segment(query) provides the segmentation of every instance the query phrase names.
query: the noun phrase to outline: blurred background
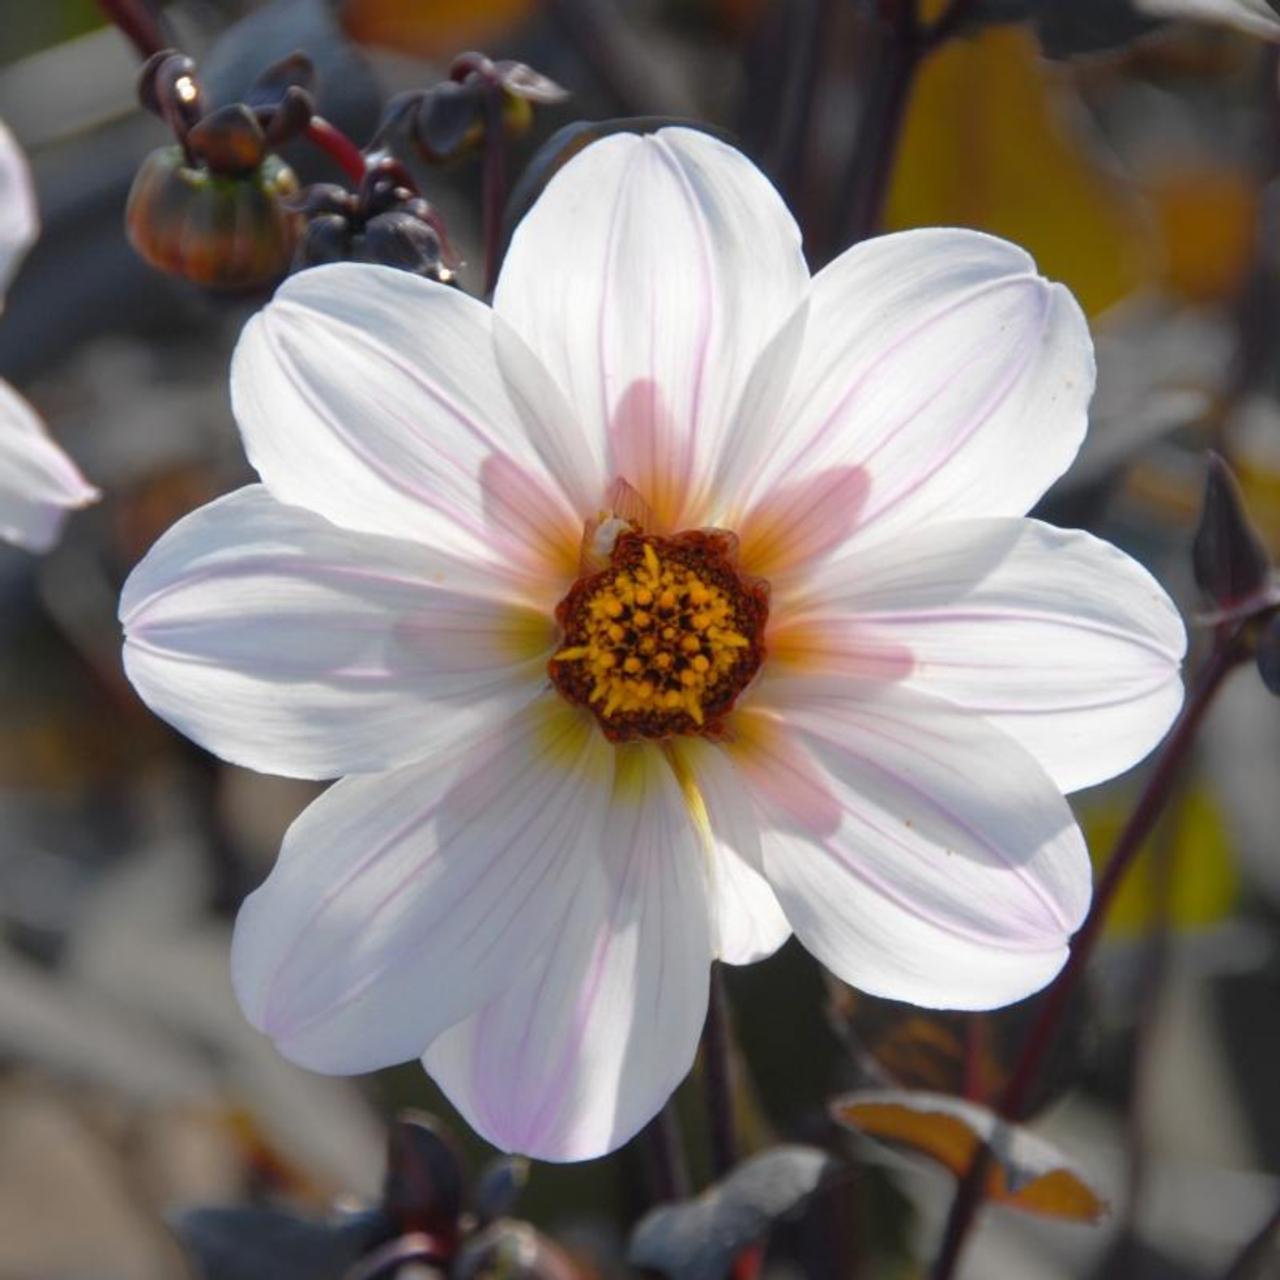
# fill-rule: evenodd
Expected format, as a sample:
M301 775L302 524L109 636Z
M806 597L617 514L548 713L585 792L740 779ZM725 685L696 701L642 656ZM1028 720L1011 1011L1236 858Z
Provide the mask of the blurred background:
M147 713L121 674L115 600L125 574L176 517L249 479L228 402L227 363L240 326L267 295L217 295L144 266L123 235L124 204L135 170L168 133L136 104L137 55L90 0L0 0L0 111L32 164L44 228L0 314L0 373L24 392L105 499L75 517L47 557L0 547L0 1279L100 1280L376 1275L338 1228L381 1195L389 1120L407 1106L441 1118L474 1180L493 1160L416 1066L348 1082L294 1070L242 1020L229 989L227 951L235 907L271 866L283 830L318 789L225 766ZM1170 589L1202 641L1188 553L1208 446L1231 460L1256 524L1280 553L1280 118L1275 47L1224 27L1155 23L1116 0L1009 1L928 58L910 100L885 212L888 228L956 223L1016 239L1082 300L1095 328L1101 379L1087 448L1038 515L1099 532L1138 556ZM1127 884L1035 1122L1111 1207L1097 1226L994 1208L982 1219L963 1273L976 1278L1219 1277L1280 1201L1280 703L1243 667L1214 707L1175 802ZM798 214L815 268L848 243L858 121L874 98L879 40L873 4L822 0L178 0L165 16L215 101L234 100L267 63L303 48L317 65L319 111L364 143L391 94L436 83L464 49L526 62L571 92L512 147L516 171L564 124L636 115L693 118L724 129L771 175ZM973 1025L863 998L830 982L794 942L767 963L726 975L745 1066L737 1108L749 1148L787 1138L828 1150L835 1172L775 1231L764 1274L883 1277L923 1275L954 1182L945 1172L852 1135L829 1119L828 1100L857 1084L888 1082L953 1090L966 1061L995 1090L1021 1009ZM564 1249L552 1269L502 1274L628 1275L627 1234L651 1203L644 1141L600 1163L529 1170L517 1210ZM480 293L479 163L429 166L410 147L401 156L448 225L464 288ZM1074 799L1097 857L1106 854L1142 783L1141 771ZM696 1080L677 1099L697 1188L709 1177ZM285 151L304 183L342 180L326 156L295 143ZM210 1218L207 1206L237 1206L269 1215Z

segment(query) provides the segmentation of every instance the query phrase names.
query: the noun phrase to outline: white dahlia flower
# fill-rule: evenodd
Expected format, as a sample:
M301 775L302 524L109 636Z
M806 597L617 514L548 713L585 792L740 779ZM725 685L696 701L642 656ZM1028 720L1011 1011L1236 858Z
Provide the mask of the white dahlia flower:
M323 1072L362 1072L418 1056L473 1126L498 1145L548 1159L582 1159L616 1148L650 1119L691 1066L705 1013L710 960L741 964L768 956L792 933L836 975L867 991L927 1006L982 1009L1028 996L1056 974L1091 896L1087 852L1063 793L1117 774L1151 750L1180 707L1184 630L1169 599L1143 568L1104 541L1023 518L1080 447L1094 376L1089 330L1074 300L1011 244L965 230L920 230L865 242L810 279L795 224L770 184L739 152L698 132L672 129L599 141L560 171L514 234L492 309L452 289L383 267L335 264L294 276L245 330L232 367L233 406L261 481L197 510L163 537L126 584L121 609L130 679L157 713L222 757L257 770L339 781L295 821L273 874L245 903L234 934L233 981L247 1015L290 1059Z
M0 538L35 551L47 550L57 539L69 510L94 502L100 494L88 484L68 456L52 441L36 412L9 384L0 378ZM23 256L39 234L39 217L25 157L7 128L0 122L0 301Z

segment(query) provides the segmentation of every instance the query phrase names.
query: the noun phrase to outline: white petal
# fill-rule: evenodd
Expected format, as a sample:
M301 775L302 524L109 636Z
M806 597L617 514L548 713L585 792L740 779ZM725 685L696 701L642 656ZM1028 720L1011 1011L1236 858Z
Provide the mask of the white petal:
M510 988L479 1014L444 1033L425 1054L424 1065L475 1129L499 1147L548 1160L578 1160L602 1155L628 1141L661 1107L692 1065L705 1014L711 949L700 843L673 775L658 751L648 746L618 750L618 777L601 846L592 860L578 864L579 890L540 960L513 974Z
M478 741L456 743L429 760L392 773L342 780L311 805L289 829L276 869L242 907L233 939L231 976L248 1020L271 1036L286 1057L314 1070L337 1073L367 1071L415 1057L446 1027L480 1007L522 974L561 923L580 882L580 866L597 855L612 782L612 751L588 717L550 696Z
M300 508L284 506L256 484L210 503L172 527L132 572L121 597L126 671L148 706L188 736L227 760L264 771L312 778L377 771L419 759L479 725L510 713L539 695L555 637L550 615L521 604L509 582L480 567L414 544L343 530Z
M718 455L755 358L802 297L809 281L796 225L767 179L739 152L700 132L671 127L649 136L617 135L594 143L557 173L514 234L495 293L494 306L524 337L564 390L586 429L612 439L613 468L633 485L669 525L689 519L690 487Z
M764 870L799 940L840 978L870 993L927 1007L990 1009L1022 998L1045 986L1066 960L1068 939L1087 911L1092 877L1085 845L1067 803L1033 759L1017 744L980 718L906 690L868 685L866 700L793 699L786 716L794 734L757 712L739 715L742 737L734 755L752 787L765 817Z
M540 493L538 508L555 513L547 534L572 561L587 511L575 511L567 495L591 488L575 470L575 426L552 406L526 426L508 388L522 376L516 359L497 361L490 309L458 291L390 268L337 263L303 272L286 281L270 304L245 327L232 364L232 399L250 460L277 499L308 508L349 529L413 539L451 552L507 560L526 551L518 532L492 516L485 465L523 472L523 486ZM515 400L538 404L538 387L518 386ZM550 420L567 439L546 434Z
M21 260L39 234L39 217L29 169L25 157L8 128L0 121L0 307L6 289Z
M1173 17L1228 24L1250 33L1274 40L1280 39L1280 17L1267 0L1135 0L1137 9L1156 17Z
M1030 519L954 521L906 533L891 543L845 556L825 568L809 585L809 608L781 625L774 640L795 661L777 666L824 677L878 654L900 666L894 678L982 714L1023 744L1066 792L1099 782L1131 767L1159 743L1181 706L1183 693L1179 672L1187 641L1181 618L1165 592L1141 565L1109 544L1082 532L1060 530Z
M865 545L925 522L974 516L1024 514L1069 464L1083 439L1094 378L1092 347L1085 319L1067 289L1038 277L1032 260L1015 246L974 231L927 229L880 237L851 248L814 278L804 338L781 408L770 395L747 405L719 488L737 516L775 488L829 469L856 467L866 472L867 494L852 537ZM784 344L769 357L786 363L790 357Z
M763 874L760 823L748 791L720 746L692 736L670 744L680 775L692 792L690 808L705 822L712 938L715 957L732 964L749 964L773 954L791 935L790 926Z
M0 538L37 552L46 550L56 542L68 512L96 501L100 493L85 480L69 457L52 441L35 411L9 384L0 379Z

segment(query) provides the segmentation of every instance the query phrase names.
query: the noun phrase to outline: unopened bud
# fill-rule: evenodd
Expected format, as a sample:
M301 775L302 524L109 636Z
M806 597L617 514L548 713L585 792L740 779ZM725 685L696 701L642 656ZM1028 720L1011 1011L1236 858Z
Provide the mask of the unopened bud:
M132 184L126 211L126 227L130 243L145 261L160 269L206 287L233 290L256 288L270 283L286 272L293 255L302 217L285 203L299 188L292 171L276 157L268 154L254 170L240 174L219 173L204 165L191 163L180 145L157 150L145 159ZM241 154L232 146L224 160Z
M1215 453L1210 453L1202 510L1192 549L1193 565L1197 586L1221 608L1230 609L1259 594L1271 576L1271 561L1266 546L1249 519L1238 484L1225 461Z

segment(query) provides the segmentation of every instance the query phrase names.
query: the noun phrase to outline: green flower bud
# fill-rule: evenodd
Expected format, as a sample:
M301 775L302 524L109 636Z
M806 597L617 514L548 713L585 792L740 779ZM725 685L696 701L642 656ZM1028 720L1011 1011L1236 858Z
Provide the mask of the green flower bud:
M193 165L180 145L154 151L142 164L132 185L126 211L126 229L131 245L150 265L205 287L230 290L251 289L269 284L287 271L301 227L302 215L286 206L285 200L300 189L292 170L274 155L268 155L254 168L240 174L215 173L202 165Z

